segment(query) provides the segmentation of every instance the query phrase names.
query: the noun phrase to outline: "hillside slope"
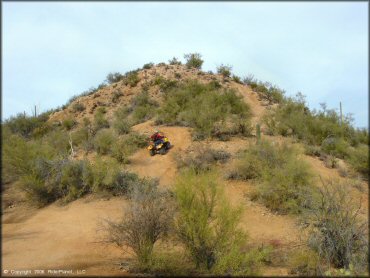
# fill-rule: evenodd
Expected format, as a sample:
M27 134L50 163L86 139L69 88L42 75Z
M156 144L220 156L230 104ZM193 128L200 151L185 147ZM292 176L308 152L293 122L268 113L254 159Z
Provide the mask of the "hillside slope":
M17 202L5 208L2 223L2 232L3 246L2 261L3 269L80 269L91 275L115 275L124 274L126 270L120 268L120 262L132 260L132 254L122 253L120 248L103 242L100 230L102 219L117 219L123 215L128 201L122 197L107 198L89 195L65 205L61 205L57 202L40 209L30 209L25 203ZM84 117L93 120L95 110L99 107L106 107L106 119L112 120L115 111L123 105L127 105L147 86L151 98L161 104L163 95L160 86L155 85L155 79L159 76L170 79L194 79L204 83L219 81L224 88L234 89L250 106L252 114L252 127L261 122L261 118L272 106L259 99L259 95L253 91L250 87L219 75L210 74L178 65L160 65L149 69L139 70L138 75L140 80L135 86L125 85L124 81L116 82L89 95L76 98L68 107L52 114L49 119L49 123L57 123L69 118L75 119L78 124L74 128L82 126ZM252 244L277 244L279 248L293 248L306 239L300 228L298 218L290 215L280 215L273 213L260 203L251 201L251 194L255 188L252 182L223 180L226 171L233 163L238 152L255 143L256 137L233 137L228 141L219 141L208 139L200 143L229 152L234 157L226 164L217 166L220 176L220 182L224 187L226 195L233 205L242 205L243 211L241 226L248 234ZM191 135L192 129L188 127L156 125L153 119L133 126L133 130L148 137L155 130L159 130L167 135L173 146L166 155L150 156L146 148L141 148L129 157L131 163L119 166L140 175L138 176L158 179L161 187L172 189L178 173L176 158L187 152L194 143ZM316 178L345 180L336 169L329 169L318 159L303 154L301 158L309 163L315 171ZM361 217L367 221L368 200L366 183L362 182L362 191L351 188L351 192L356 200L362 200ZM282 264L272 266L264 266L263 275L289 275L289 269ZM262 135L266 140L300 145L287 137ZM84 111L74 111L73 106L76 102L84 105ZM113 102L112 98L115 92L119 93L118 101Z

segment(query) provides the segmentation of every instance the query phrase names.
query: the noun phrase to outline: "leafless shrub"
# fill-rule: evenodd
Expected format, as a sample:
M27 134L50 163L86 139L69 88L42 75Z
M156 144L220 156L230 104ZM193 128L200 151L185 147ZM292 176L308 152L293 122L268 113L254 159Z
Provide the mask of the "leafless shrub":
M317 205L314 211L312 220L313 228L310 234L309 244L314 250L318 252L319 256L329 264L339 268L349 269L353 265L357 271L362 272L366 268L368 252L367 248L368 242L366 235L366 225L360 221L359 216L361 201L356 208L354 201L343 184L336 184L330 183L324 185L320 192Z
M181 155L176 157L177 164L179 168L186 167L192 168L198 173L202 171L206 171L211 169L213 165L219 162L224 163L229 159L231 155L227 151L213 149L207 146L201 144L193 145L193 148L186 154Z
M130 194L131 202L123 218L117 222L107 221L108 237L108 241L114 243L123 248L126 246L130 248L136 256L140 266L146 268L151 262L154 245L159 239L165 237L168 231L173 212L170 199L168 192L158 190L157 186L158 182L151 180L147 180L136 185L138 186L133 186Z

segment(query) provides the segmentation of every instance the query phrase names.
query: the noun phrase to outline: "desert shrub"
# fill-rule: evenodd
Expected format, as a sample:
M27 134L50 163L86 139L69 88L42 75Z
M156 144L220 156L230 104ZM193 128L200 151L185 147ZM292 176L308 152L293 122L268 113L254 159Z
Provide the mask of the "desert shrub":
M175 80L165 79L159 84L160 89L165 92L165 91L169 91L170 89L174 88L178 85L178 81Z
M131 123L129 121L125 120L115 120L113 124L114 129L116 130L119 135L120 133L120 135L129 133L131 130Z
M292 213L294 214L303 212L303 210L312 206L314 190L311 184L311 179L312 175L308 165L297 158L298 153L294 148L286 144L278 145L273 145L267 141L263 141L259 144L250 146L241 154L239 159L235 164L234 168L229 174L229 178L249 180L247 179L255 179L257 186L255 194L253 198L262 202L265 206L274 211L281 213Z
M129 163L129 161L128 157L131 153L132 146L129 144L128 144L127 140L117 140L111 147L110 152L112 156L113 157L120 163L125 163L123 164Z
M283 214L287 213L296 214L302 213L312 207L316 187L311 186L311 174L307 164L299 160L295 159L289 161L282 167L276 168L270 172L266 169L263 175L261 184L257 188L255 197L263 203L269 209Z
M318 146L309 145L305 144L304 147L304 152L306 155L315 156L313 157L318 157L322 156L322 152L320 147Z
M85 110L85 106L81 103L77 102L73 104L72 107L72 111L75 112L81 112Z
M201 145L199 144L194 146L190 151L189 149L187 154L180 155L176 157L177 167L180 168L186 167L194 169L197 174L203 171L211 170L213 165L217 163L217 162L224 163L229 159L231 155L227 151L213 149L207 146Z
M37 128L41 128L45 125L48 118L48 114L41 115L38 117L28 117L21 113L20 113L15 116L11 117L4 122L3 125L7 127L13 133L18 134L26 138L30 138L32 134Z
M93 127L95 131L95 132L103 128L109 128L110 125L108 121L105 117L105 113L103 109L98 109L95 114L94 116L94 120ZM104 107L100 107L98 108L102 108Z
M131 108L133 111L132 116L133 124L137 124L143 122L152 118L158 105L155 101L151 100L147 91L143 91L134 98L131 104Z
M111 101L114 103L117 103L119 99L122 95L123 94L119 91L114 91L112 95Z
M143 69L151 69L154 65L154 63L147 63L143 65Z
M175 57L172 58L172 59L167 62L171 65L181 65L182 64L181 61L180 61Z
M131 202L123 218L117 222L107 220L108 236L108 240L123 248L127 246L133 251L138 261L140 267L145 269L151 264L154 245L159 239L164 238L168 230L170 222L172 218L172 210L169 204L169 195L165 192L159 190L156 181L147 180L138 182L130 193Z
M362 144L357 147L352 149L349 153L349 157L346 161L358 172L366 179L370 178L369 177L369 146L367 145Z
M125 139L127 143L135 148L142 148L148 145L148 138L145 136L139 133L135 132L132 132L127 135L126 135Z
M42 138L40 143L41 143L45 146L50 147L54 149L54 153L62 156L65 157L70 149L69 141L69 137L67 133L61 130L54 130Z
M232 68L232 66L226 65L221 64L221 65L217 67L217 73L222 75L224 77L230 77Z
M164 98L164 102L158 111L157 121L164 124L190 126L194 128L194 132L199 138L216 137L219 132L216 123L226 126L225 122L232 119L238 123L242 123L248 126L250 117L250 108L240 97L236 95L234 91L224 91L216 90L210 85L204 85L194 81L189 81L165 93ZM234 125L230 120L230 125Z
M209 172L198 175L193 171L185 171L178 179L175 186L175 193L178 209L178 213L175 219L175 228L178 238L183 244L186 250L198 269L204 269L219 274L250 274L255 270L251 268L251 263L248 259L248 253L241 251L246 242L246 235L237 227L240 220L241 212L240 208L233 208L226 199L221 189L215 182L216 178L214 173Z
M72 118L66 118L66 119L62 121L62 125L66 130L70 130L77 124L75 120Z
M28 141L20 135L16 134L12 134L7 128L2 128L2 177L4 183L15 181L24 176L32 173L33 166L34 160L38 157L53 158L56 154L54 149L48 145L42 144L38 141Z
M114 119L113 126L117 132L120 135L129 133L131 130L131 126L132 126L131 122L128 118L128 116L130 113L130 108L126 106L123 106L121 107L115 111L114 115Z
M98 154L107 154L110 152L111 148L111 147L116 141L116 136L111 130L107 129L103 129L99 131L98 131L94 139L94 147Z
M138 71L130 71L125 74L123 81L125 85L129 85L131 87L135 87L140 80L140 79L138 75Z
M81 196L89 191L91 185L89 177L91 174L91 170L87 161L72 161L65 159L48 160L43 158L38 158L33 161L33 167L32 172L21 178L21 187L26 193L30 201L42 206L61 198L65 201L71 201Z
M91 137L91 135L89 131L89 128L84 126L75 131L71 133L71 137L73 145L76 146L81 146L88 141Z
M112 194L115 196L128 196L128 195L132 189L140 180L136 174L125 171L119 171L115 173L114 174L111 180L111 183L107 185L107 190Z
M324 163L327 168L337 168L338 162L337 158L335 156L331 155L327 155L324 160Z
M350 265L354 266L355 271L359 273L366 271L368 254L367 224L360 220L359 213L361 202L355 203L344 184L336 184L330 183L324 184L320 192L320 197L313 211L312 220L312 228L310 232L309 244L330 267L330 264L337 268L342 268L349 269Z
M90 191L91 187L92 175L92 171L88 162L86 161L70 161L65 164L61 171L59 186L59 190L61 195L66 202L72 201L82 196ZM56 176L57 180L59 178Z
M348 150L350 146L349 143L342 138L338 138L331 137L324 139L321 144L321 150L326 153L334 156L339 158L343 158L348 157Z
M239 83L239 84L243 84L243 82L242 82L240 77L235 75L233 75L232 78L233 81Z
M133 154L133 153L139 149L144 147L147 146L148 142L148 138L147 137L135 132L130 132L129 134L125 135L120 139L118 140L111 146L110 153L119 163L123 163L125 164L130 162L129 158L128 157Z
M311 249L309 248L303 248L305 249L298 250L293 253L290 257L288 263L288 264L290 268L290 274L304 276L317 276L322 275L322 272L320 266L320 259L317 253Z
M202 65L204 61L201 59L201 55L198 53L188 53L190 54L185 54L184 57L186 61L186 64L187 68L192 68L201 69Z
M123 79L124 77L123 75L117 72L113 73L109 73L106 78L106 81L110 84L112 84L117 82Z

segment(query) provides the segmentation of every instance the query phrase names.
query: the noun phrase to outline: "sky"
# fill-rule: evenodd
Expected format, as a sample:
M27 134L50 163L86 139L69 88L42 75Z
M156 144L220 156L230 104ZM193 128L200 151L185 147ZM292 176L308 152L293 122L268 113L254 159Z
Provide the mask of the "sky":
M196 52L201 53L204 63L202 69L215 71L220 64L231 65L233 73L242 77L253 74L255 78L275 84L286 91L286 95L292 96L299 92L305 94L309 108L319 108L321 103L326 103L329 108L339 109L339 101L343 104L343 113L352 113L356 127L368 127L368 2L204 2L198 3L182 2L25 2L2 2L2 120L23 111L30 115L35 104L40 112L63 105L69 98L103 82L109 72L126 72L140 67L149 62L166 62L175 56L184 62L183 54Z

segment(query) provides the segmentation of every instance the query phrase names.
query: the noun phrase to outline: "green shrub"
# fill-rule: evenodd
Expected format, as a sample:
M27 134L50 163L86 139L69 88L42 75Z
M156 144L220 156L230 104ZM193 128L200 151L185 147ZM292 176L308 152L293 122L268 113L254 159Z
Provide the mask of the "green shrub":
M128 119L128 115L130 114L130 108L126 107L128 106L123 106L121 107L115 111L114 116L115 117L114 121L113 126L119 135L130 133L132 124Z
M154 63L147 63L143 65L143 69L151 69L154 65Z
M85 106L81 103L77 102L73 104L72 107L72 111L75 112L81 112L85 110Z
M304 276L318 276L323 274L321 270L320 269L320 260L319 256L316 252L311 249L307 248L303 248L305 249L295 251L291 256L288 263L290 268L290 274Z
M362 274L366 269L368 265L368 241L366 229L367 224L361 221L359 217L360 202L355 204L344 184L336 184L330 183L324 184L322 189L320 189L320 197L313 211L312 218L312 228L310 232L309 244L320 256L327 263L329 268L331 263L335 268L342 268L349 269L350 265L354 266L355 271Z
M349 153L349 157L347 160L348 163L367 180L369 177L369 146L367 145L361 144L356 148L352 149Z
M89 140L91 136L89 132L89 131L88 127L82 127L77 130L71 133L71 138L74 146L81 146Z
M114 103L117 103L119 99L122 95L123 94L119 91L114 91L112 95L112 99L110 100Z
M224 77L230 77L232 68L232 66L226 65L221 64L221 65L217 67L217 73L222 75Z
M134 253L141 269L147 269L151 264L154 245L160 239L166 236L172 216L172 209L169 203L169 195L162 191L158 190L156 182L148 180L149 181L139 181L130 193L131 203L122 219L117 222L107 221L108 236L108 240L123 248L129 247Z
M260 144L250 146L242 153L233 170L229 175L229 178L249 180L247 179L255 179L258 184L253 198L261 201L265 206L274 211L282 213L291 213L295 214L303 212L303 210L312 206L314 189L311 185L311 179L312 175L308 165L297 158L298 153L294 148L284 144L280 146L272 144L263 140Z
M323 140L323 141L321 145L321 150L326 153L334 156L339 158L343 158L348 157L348 150L350 146L348 142L347 142L342 138L338 138L330 137Z
M233 75L232 78L233 81L239 83L239 84L243 84L243 82L242 82L240 77L235 75Z
M155 101L151 100L147 91L143 91L134 98L131 104L131 109L133 110L132 115L133 124L137 124L143 122L152 118L155 113L156 109L158 105Z
M117 132L120 135L129 133L131 130L131 125L129 121L125 120L115 120L113 124L113 126Z
M185 54L184 57L186 61L186 65L188 68L192 68L201 69L202 65L204 61L201 59L201 55L198 53L188 53L190 54Z
M269 172L266 168L264 174L263 172L262 183L257 187L256 198L259 200L268 208L283 214L287 213L298 214L303 212L312 207L315 191L314 193L315 188L311 184L311 178L312 174L310 172L307 164L299 160L295 159L288 162L282 167L276 168Z
M182 64L181 61L180 61L175 57L172 58L172 59L168 61L170 65L181 65Z
M94 147L98 154L108 154L110 151L112 146L117 140L116 136L111 130L107 129L103 129L99 131L98 131L94 139Z
M125 77L121 74L117 72L115 73L109 73L106 78L106 81L110 84L112 84L118 82L124 78Z
M91 179L88 178L91 176L91 170L87 161L52 160L48 160L43 158L33 160L33 171L27 175L22 177L21 182L21 187L26 193L30 201L35 203L40 206L43 206L60 198L63 198L65 202L71 201L81 196L89 191L91 184Z
M111 146L111 150L110 150L112 157L113 157L120 163L129 163L129 161L128 156L131 154L132 146L131 144L128 144L127 140L118 140L116 143Z
M250 108L240 97L236 95L234 91L222 91L216 90L210 85L204 85L194 81L189 81L165 93L164 98L164 102L158 111L157 122L173 125L180 125L194 127L194 132L199 138L218 137L222 133L218 127L226 127L229 123L237 133L241 123L244 127L249 125L250 113Z
M227 151L213 149L207 146L201 145L194 145L190 152L184 155L180 155L176 157L177 166L180 168L186 167L194 169L197 174L203 171L207 171L212 169L212 166L216 164L217 162L224 163L229 159L231 155Z
M61 171L59 186L59 190L62 196L66 202L72 201L82 196L90 191L92 179L92 171L88 162L86 161L70 161L65 164Z
M105 117L103 109L98 109L95 114L94 117L94 130L97 131L103 128L109 128L109 126L110 126L108 121ZM103 108L102 106L101 108Z
M215 173L209 172L198 175L193 171L185 171L178 179L175 186L175 193L178 209L178 213L175 219L175 228L178 238L183 244L186 250L198 269L205 269L217 274L250 274L254 271L251 267L251 263L248 259L248 253L241 251L246 242L246 235L238 227L241 214L241 209L231 207L220 188L215 182L216 178Z
M129 85L131 87L135 87L140 80L140 79L138 75L138 71L130 71L125 74L123 81L125 85Z
M62 121L62 125L66 130L70 130L77 124L75 120L71 118L68 118Z
M69 141L69 137L67 133L61 130L55 130L49 133L41 139L41 143L46 147L46 146L54 149L54 153L62 156L65 157L68 153L70 149Z
M30 138L33 133L37 128L41 128L45 125L48 118L48 114L41 115L38 117L28 117L21 113L20 113L15 116L8 119L4 122L3 126L6 126L13 133L18 134L26 138Z
M33 166L34 160L38 157L52 158L56 155L55 150L48 145L40 143L40 141L26 141L21 135L11 134L10 131L3 127L2 134L2 175L4 183L15 181L26 175L32 173Z

